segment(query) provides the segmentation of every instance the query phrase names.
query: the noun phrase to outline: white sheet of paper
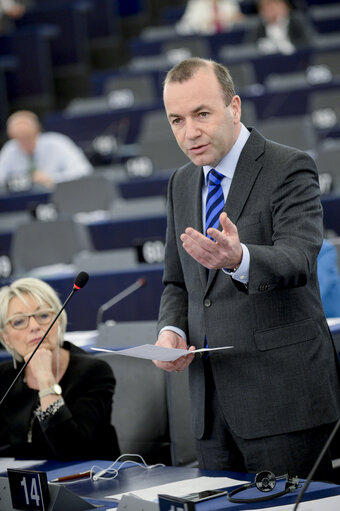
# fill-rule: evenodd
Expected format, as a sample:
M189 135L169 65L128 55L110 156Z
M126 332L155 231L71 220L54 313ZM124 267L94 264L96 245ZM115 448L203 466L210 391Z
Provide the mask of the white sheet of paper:
M117 355L122 355L153 360L164 361L173 361L183 356L194 353L193 354L234 348L233 346L229 346L214 348L202 348L191 351L184 349L177 349L158 346L150 344L145 344L139 346L127 348L116 348L114 347L110 348L92 347L91 349L96 351L107 352Z
M247 481L243 481L232 479L225 477L209 477L204 476L196 478L184 480L165 484L131 492L108 496L105 498L120 500L123 495L131 494L132 495L148 501L153 501L157 500L159 494L167 494L176 497L182 497L191 493L199 491L222 488L229 487L240 484L243 484Z
M299 503L298 508L299 511L339 511L340 507L340 495L323 498L319 500L313 500ZM293 511L295 504L290 504L288 505L277 506L275 507L257 508L257 511ZM252 511L248 509L244 511Z

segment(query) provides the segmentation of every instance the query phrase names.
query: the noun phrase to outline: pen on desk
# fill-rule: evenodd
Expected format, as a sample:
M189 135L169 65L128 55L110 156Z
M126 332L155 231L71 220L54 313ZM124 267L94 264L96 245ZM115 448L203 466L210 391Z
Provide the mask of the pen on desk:
M92 474L91 473L90 471L84 471L86 472L82 472L75 474L64 476L57 478L51 480L51 482L60 482L69 481L80 478L88 477Z

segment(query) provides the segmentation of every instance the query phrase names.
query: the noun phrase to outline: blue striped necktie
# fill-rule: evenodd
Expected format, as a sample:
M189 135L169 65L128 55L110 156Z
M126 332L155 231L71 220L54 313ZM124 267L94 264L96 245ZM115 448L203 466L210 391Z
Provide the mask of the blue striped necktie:
M224 205L224 197L221 182L225 176L221 174L214 169L211 169L208 174L208 192L206 200L206 232L210 227L217 228L219 224L219 217L223 209ZM208 348L208 342L206 336L204 342L204 347ZM205 358L209 358L209 353L205 354ZM212 239L209 235L206 236Z
M221 183L222 180L225 176L221 174L214 169L211 169L208 174L208 192L206 202L206 232L210 227L217 228L219 224L219 217L223 209L224 205L224 198ZM212 238L207 235L210 239Z

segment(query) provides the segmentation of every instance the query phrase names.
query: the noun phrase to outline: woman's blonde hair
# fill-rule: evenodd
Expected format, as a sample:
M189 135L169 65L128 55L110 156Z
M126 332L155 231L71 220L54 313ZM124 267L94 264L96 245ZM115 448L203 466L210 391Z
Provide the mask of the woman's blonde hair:
M60 300L57 294L50 285L39 279L35 278L22 278L15 281L11 284L0 289L0 341L8 352L12 354L16 360L23 361L23 359L16 351L9 347L2 337L2 333L5 328L7 319L8 309L11 300L15 297L19 298L23 303L27 303L26 297L28 296L37 301L39 305L43 306L46 304L57 314L62 305ZM59 317L58 340L60 346L62 346L67 323L67 316L64 310Z

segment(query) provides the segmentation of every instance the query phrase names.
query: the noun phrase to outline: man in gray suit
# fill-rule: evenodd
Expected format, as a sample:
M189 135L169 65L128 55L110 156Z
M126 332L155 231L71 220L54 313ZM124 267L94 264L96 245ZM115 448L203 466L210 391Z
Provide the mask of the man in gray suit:
M194 58L178 63L167 75L164 87L164 105L176 140L191 162L175 171L170 179L168 193L168 213L164 278L165 287L160 304L158 345L191 349L203 347L207 343L210 348L228 346L233 349L211 351L208 357L190 354L173 362L154 362L159 367L168 371L181 371L189 365L192 423L200 466L204 468L254 472L271 469L276 475L287 473L306 478L340 413L340 394L336 354L321 303L316 272L316 259L322 243L323 229L317 170L313 160L305 153L264 139L254 128L247 129L241 122L241 100L235 93L232 80L226 68L215 62ZM208 193L207 177L212 168L220 174L224 205L223 213L217 214L220 224L205 231L206 198ZM331 458L328 452L314 478L332 480Z

